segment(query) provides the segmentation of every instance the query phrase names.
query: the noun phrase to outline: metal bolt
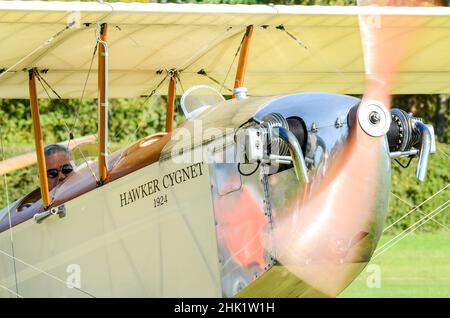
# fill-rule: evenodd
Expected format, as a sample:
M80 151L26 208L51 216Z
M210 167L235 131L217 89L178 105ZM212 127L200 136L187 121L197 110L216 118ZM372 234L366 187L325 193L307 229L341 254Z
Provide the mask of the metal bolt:
M379 113L374 111L370 113L369 117L369 121L373 124L375 125L379 123L381 119L381 117Z

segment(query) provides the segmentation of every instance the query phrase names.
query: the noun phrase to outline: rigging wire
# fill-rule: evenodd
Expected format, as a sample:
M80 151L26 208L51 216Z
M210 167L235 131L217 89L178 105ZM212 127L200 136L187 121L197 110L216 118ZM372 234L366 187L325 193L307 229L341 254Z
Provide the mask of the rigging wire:
M219 82L219 81L208 74L206 72L204 69L201 69L201 70L197 72L197 74L205 76L215 83L219 85L219 86L224 88L228 91L232 93L233 91L233 90L227 87L223 84Z
M139 108L143 108L149 99L154 96L154 95L164 82L165 82L169 75L166 72L166 74L162 80L156 85L150 93L150 94L146 96L145 100L139 105ZM142 123L139 123L138 126L132 134L129 134L129 137L127 142L127 146L131 145L132 140L137 134L142 127ZM143 118L145 122L145 120L148 114L148 110L144 110L144 114ZM116 132L115 139L123 130L122 128L117 134Z
M235 53L232 61L228 69L225 77L222 83L208 74L203 68L197 72L197 74L205 76L212 81L220 86L220 90L219 93L222 94L222 89L224 89L224 88L228 91L232 93L234 91L233 90L225 86L225 83L233 66L238 55L240 51L244 41L247 34L246 30ZM228 28L227 31L229 30Z
M393 192L391 192L392 196L393 196L399 200L400 201L406 204L410 207L413 208L414 206L413 204L404 199L397 195ZM450 231L450 228L440 222L436 220L431 220L434 222L445 228ZM423 215L425 215L427 214L422 211L423 210L417 209L418 212Z
M1 284L0 283L0 288L1 288L9 292L14 295L18 298L24 298L24 297L17 293L5 286Z
M75 289L93 298L97 298L96 297L88 292L83 290L67 281L65 281L61 279L56 276L45 271L17 257L15 257L0 249L0 254L2 254L7 257L12 258L18 262L38 272L55 280L65 285L66 287Z
M247 35L247 31L245 31L240 43L235 54L231 63L229 67L225 77L222 83L221 88L219 92L221 95L222 91L222 87L223 88L231 70L232 66L233 66L236 59L240 51L244 41Z
M301 46L306 50L308 50L308 46L303 42L300 40L287 30L286 29L283 24L276 26L275 28L279 30L284 31L287 35Z
M79 103L76 109L75 113L75 117L69 132L69 138L67 146L68 149L71 141L74 137L73 132L78 122L79 115L79 111L82 105L85 92L92 68L93 62L95 58L97 52L98 46L98 42L96 42L94 48L90 63L89 69L84 83L82 92ZM83 152L78 146L77 149L80 153L83 158L84 161L91 174L94 178L98 185L99 179L95 174L88 162L88 161ZM98 140L98 138L96 134L93 135L97 138L95 139Z
M437 148L437 151L443 155L443 157L447 158L445 159L450 159L450 156L444 151L439 148Z
M43 84L41 80L41 76L40 76L38 71L36 70L35 69L35 73L37 77L39 82L47 95L50 101L51 106L53 103L53 101L44 85ZM58 189L57 185L59 184L59 179L58 177L58 182L55 188L55 190L52 197L50 201L50 206L52 205L55 199ZM63 121L67 130L69 131L69 128L63 117ZM59 96L58 94L57 96Z
M89 79L93 64L96 54L98 48L98 44L96 41L94 48L90 63L89 69L84 83L82 93L80 98L80 102L77 108L75 113L75 117L70 130L73 134L73 132L78 122L79 115L79 111L81 107L87 85L87 83ZM71 138L70 140L69 138L69 142L68 146L69 146Z
M391 248L407 236L422 226L427 222L432 219L440 213L446 210L450 205L448 200L442 204L409 227L393 238L384 244L376 250L372 259L374 259L385 252Z
M27 59L42 49L47 46L69 29L70 29L75 25L75 21L71 21L73 22L68 23L63 29L57 32L29 53L20 59L15 63L1 72L0 74L0 78L9 72L11 72L13 68L20 64Z
M182 90L183 94L185 93L184 87L183 86L181 82L180 74L181 72L179 71L175 73L176 78L178 81Z
M40 74L36 69L36 78L37 76L39 82L47 95L49 99L51 104L53 104L53 101L46 88L43 83L45 83L54 93L59 99L62 102L69 108L68 104L63 100L60 96ZM96 183L98 182L98 179L94 172L91 168L84 154L85 153L82 153L81 149L77 148L82 154L82 156ZM67 123L64 118L62 118L67 131L68 131L69 135L69 139L67 147L68 148L70 144L70 142L73 137L73 135ZM51 200L51 204L53 203L59 188L57 186L59 184L59 180L56 186L55 186L55 190Z
M11 209L9 195L9 191L7 179L7 175L6 172L3 176L4 181L5 193L7 204L8 217L9 225L10 237L11 249L13 257L15 256L14 242L13 235L12 224L11 213ZM15 257L13 260L13 266L15 282L16 294L19 298L20 297L18 289L17 271L16 268ZM4 147L3 140L3 133L0 127L0 135L1 153L2 161L6 160L5 159ZM6 289L10 291L8 288Z
M70 107L68 105L60 96L45 80L40 74L38 70L36 69L35 68L35 73L38 80L46 94L50 102L50 105L53 105L53 100L47 90L44 84L45 83L65 106L68 108ZM67 123L63 117L62 118L62 119L66 128L66 129L70 134L70 129Z
M180 73L178 70L175 74L177 81L175 82L178 82L180 87L181 87L182 93L183 96L185 92L185 91L181 81ZM180 114L181 102L180 100L180 104L179 102L176 108L176 113L179 114Z
M390 229L393 226L406 217L420 207L430 200L443 191L447 189L450 185L450 184L447 184L446 186L442 188L432 195L425 200L421 203L409 211L404 215L384 229L383 232L384 233Z
M189 68L207 53L208 53L210 48L214 46L213 44L215 43L219 44L225 40L237 34L236 32L229 37L224 37L226 38L221 41L216 41L221 38L222 38L222 35L219 35L201 49L199 51L201 52L191 61L189 61L189 59L183 63L180 67L176 67L181 71L185 71ZM225 34L234 28L230 26L224 31ZM188 63L190 63L186 66L183 66Z
M276 29L281 31L283 32L290 38L294 41L308 53L310 57L323 64L331 68L334 72L344 76L343 71L339 69L339 68L335 66L330 64L322 55L319 50L312 54L311 49L308 45L290 32L289 32L283 24L282 24L275 27Z
M45 92L50 101L51 104L53 104L53 100L47 90L45 86L45 85L53 92L60 102L62 102L66 107L66 108L70 109L70 107L67 102L67 101L62 98L56 91L45 79L36 68L36 72L35 73L37 78ZM74 139L73 130L78 117L79 117L79 109L81 104L80 100L80 104L75 112L75 116L74 123L70 129L69 126L65 120L66 119L62 118L63 121L67 131L69 135L67 148L70 144L70 140ZM89 76L91 69L89 69L89 71L82 94L82 98L84 95L84 90L86 86L87 80ZM92 65L92 60L91 62L91 67Z

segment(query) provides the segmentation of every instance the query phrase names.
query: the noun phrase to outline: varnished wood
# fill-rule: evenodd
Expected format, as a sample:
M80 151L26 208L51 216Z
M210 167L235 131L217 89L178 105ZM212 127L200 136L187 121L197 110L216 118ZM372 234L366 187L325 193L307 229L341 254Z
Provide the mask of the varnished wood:
M107 83L105 83L106 62L107 56L105 56L105 50L102 44L99 43L98 56L98 97L98 120L99 152L99 158L98 162L99 174L100 179L104 182L107 179L108 175L106 160L107 152L107 110L108 108L104 105L107 105L106 87ZM107 42L107 24L105 23L101 25L100 39L105 42Z
M166 118L166 132L169 132L168 133L173 131L174 111L175 104L176 88L176 82L175 76L174 76L170 78L168 93L167 111Z
M239 59L237 71L235 79L234 88L243 87L244 85L245 76L248 64L248 59L252 37L253 31L253 25L249 25L246 30L246 33L241 47Z
M44 144L42 132L41 128L39 108L37 96L35 77L35 70L29 70L29 86L30 102L32 117L35 142L36 155L38 164L39 178L40 182L41 196L43 200L43 204L45 208L50 207L50 199L46 166L44 150Z

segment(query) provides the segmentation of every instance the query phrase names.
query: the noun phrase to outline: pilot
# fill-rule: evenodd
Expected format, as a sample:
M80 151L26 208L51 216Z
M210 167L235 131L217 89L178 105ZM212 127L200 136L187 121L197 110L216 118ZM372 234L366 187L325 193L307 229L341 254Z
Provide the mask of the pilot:
M44 148L45 160L46 162L49 191L56 187L59 183L63 182L67 177L73 173L73 167L70 161L70 153L67 147L57 144L50 144ZM31 206L36 202L27 202L18 207L18 211L23 211Z
M70 161L70 152L68 148L62 145L56 144L51 144L46 146L44 150L47 171L48 185L50 191L63 181L69 176L73 173L73 167Z

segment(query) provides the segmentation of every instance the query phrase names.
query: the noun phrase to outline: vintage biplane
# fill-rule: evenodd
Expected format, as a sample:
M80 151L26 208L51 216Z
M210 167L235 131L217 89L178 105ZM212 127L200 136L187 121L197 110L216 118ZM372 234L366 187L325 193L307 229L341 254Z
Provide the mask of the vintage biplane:
M403 111L391 107L390 94L433 94L450 92L450 9L444 7L334 6L229 5L161 4L13 1L0 1L0 98L29 98L33 119L40 188L9 204L0 213L0 295L8 297L106 297L110 296L191 297L299 297L336 296L363 270L378 243L387 211L391 182L391 158L417 157L417 178L425 179L428 157L435 149L433 127ZM72 154L79 159L75 173L53 190L48 190L38 103L50 91L50 98L98 98L98 130L95 157L88 148L92 143L77 144ZM166 131L149 136L111 154L108 148L108 98L149 97L155 94L168 96ZM180 127L173 128L174 104L178 93L186 120Z

